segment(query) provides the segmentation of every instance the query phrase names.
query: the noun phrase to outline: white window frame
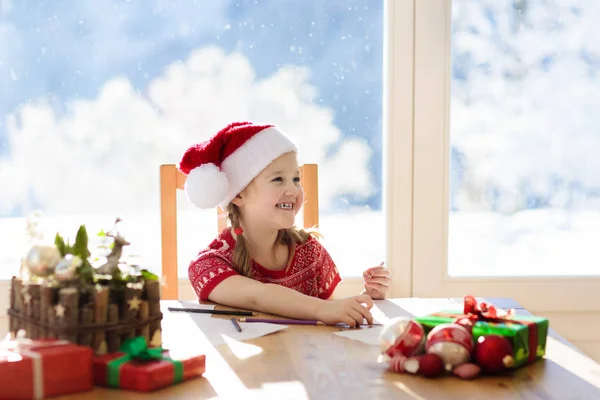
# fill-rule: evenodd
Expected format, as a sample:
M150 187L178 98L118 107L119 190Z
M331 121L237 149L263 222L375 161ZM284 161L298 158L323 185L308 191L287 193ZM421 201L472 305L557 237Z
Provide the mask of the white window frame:
M450 95L451 73L451 36L452 0L416 0L415 4L414 161L413 266L412 295L416 297L459 297L468 294L484 297L510 297L535 312L556 311L600 311L600 276L580 277L559 276L509 277L450 277L447 271L450 157L449 148Z

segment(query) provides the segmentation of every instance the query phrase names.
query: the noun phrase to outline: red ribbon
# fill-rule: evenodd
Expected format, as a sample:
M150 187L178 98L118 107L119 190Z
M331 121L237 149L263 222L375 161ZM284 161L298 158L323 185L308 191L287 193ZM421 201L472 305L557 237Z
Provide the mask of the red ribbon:
M526 325L528 329L529 351L528 361L534 361L537 356L537 346L538 340L537 323L530 321L523 321L512 318L515 314L514 308L506 312L503 310L499 310L492 304L485 302L478 302L473 295L468 295L464 297L464 315L460 316L452 316L458 319L454 322L459 322L464 325L468 319L468 324L474 324L478 321L496 323L503 323L508 324L512 323Z

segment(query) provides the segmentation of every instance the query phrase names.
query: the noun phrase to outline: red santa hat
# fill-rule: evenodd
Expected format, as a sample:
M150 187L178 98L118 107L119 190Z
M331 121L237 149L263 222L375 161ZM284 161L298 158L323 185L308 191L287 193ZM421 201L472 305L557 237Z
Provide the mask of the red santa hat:
M179 168L187 177L184 189L191 202L196 206L203 209L213 208L220 204L224 210L231 200L241 192L255 177L275 159L288 152L297 152L297 148L291 140L273 125L259 125L249 122L236 122L228 125L206 141L193 145L186 150L179 164Z

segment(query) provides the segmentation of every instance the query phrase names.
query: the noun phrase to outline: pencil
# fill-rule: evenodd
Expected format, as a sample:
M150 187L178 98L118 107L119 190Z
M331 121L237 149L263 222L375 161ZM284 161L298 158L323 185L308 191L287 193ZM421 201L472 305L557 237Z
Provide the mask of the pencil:
M312 320L306 320L284 319L273 319L251 318L239 318L239 322L246 322L250 323L255 322L260 322L277 324L292 325L328 325L322 321ZM375 323L371 325L381 325ZM369 324L364 324L364 326Z
M235 318L236 317L231 317L231 320L234 326L238 332L242 332L242 330L241 326L240 326Z
M222 315L245 316L254 316L259 314L255 312L243 311L215 310L195 308L186 308L168 307L168 311L173 311L190 312L194 313L215 314Z

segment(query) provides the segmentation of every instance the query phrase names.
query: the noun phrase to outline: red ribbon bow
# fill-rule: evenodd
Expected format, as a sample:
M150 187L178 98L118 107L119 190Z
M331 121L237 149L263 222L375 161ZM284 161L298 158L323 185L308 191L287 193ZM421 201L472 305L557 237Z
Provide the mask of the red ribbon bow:
M498 309L492 304L485 302L477 302L474 296L468 295L464 297L464 308L463 313L464 315L454 321L463 325L473 325L476 321L495 322L506 322L507 318L515 314L513 308L508 312Z

